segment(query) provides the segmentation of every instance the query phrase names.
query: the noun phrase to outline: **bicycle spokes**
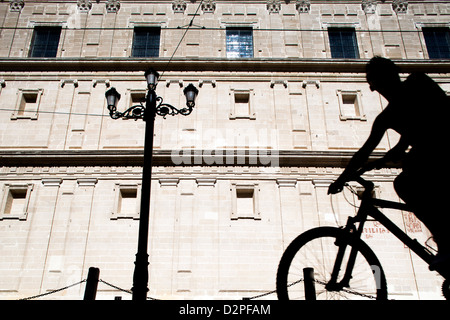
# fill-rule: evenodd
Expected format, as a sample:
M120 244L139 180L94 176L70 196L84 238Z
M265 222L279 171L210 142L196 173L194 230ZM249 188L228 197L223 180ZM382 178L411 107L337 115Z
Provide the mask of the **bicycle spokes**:
M314 273L309 280L309 286L313 278L315 297L319 299L375 299L379 293L378 289L384 285L377 280L373 270L379 267L376 259L368 247L361 248L353 245L344 237L345 231L333 228L317 228L315 232L302 236L298 242L294 241L292 247L287 249L281 261L277 278L277 291L280 297L286 296L290 299L305 299L311 290L308 286L308 279L304 274L304 268L312 268ZM353 268L347 269L348 263L352 250L355 256ZM338 237L341 247L335 244ZM285 278L280 273L286 273ZM346 241L346 245L341 244Z

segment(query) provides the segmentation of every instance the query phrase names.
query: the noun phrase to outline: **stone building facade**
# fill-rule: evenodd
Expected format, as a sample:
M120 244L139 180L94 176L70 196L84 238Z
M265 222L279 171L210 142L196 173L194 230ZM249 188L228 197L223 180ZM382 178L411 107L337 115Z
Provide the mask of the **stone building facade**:
M403 70L403 78L411 71L426 71L445 91L450 91L449 31L450 1L378 1L374 0L324 1L244 1L232 0L176 1L102 0L54 1L10 0L0 3L0 299L17 299L46 293L84 280L91 265L100 268L100 278L120 288L130 290L136 252L145 123L141 121L111 120L106 109L105 91L112 86L123 94L118 106L121 111L144 98L146 86L144 72L150 65L162 74L156 92L173 106L184 106L183 87L192 82L200 92L192 115L156 119L155 127L149 246L150 262L149 296L158 299L239 299L274 291L277 266L284 249L300 233L315 226L344 224L348 215L354 214L359 201L348 192L330 197L325 191L367 137L373 121L388 103L377 93L369 91L363 68L372 55L391 57ZM385 270L391 299L439 299L442 279L428 270L418 257L375 222L368 222L363 238L373 247ZM414 238L433 247L429 231L409 212L383 211ZM392 167L367 173L380 197L399 201L391 183L401 169ZM100 282L98 299L131 298L129 294ZM44 297L50 299L80 299L84 294L83 284ZM378 158L395 144L399 136L388 131L373 156ZM433 167L429 174L440 174Z

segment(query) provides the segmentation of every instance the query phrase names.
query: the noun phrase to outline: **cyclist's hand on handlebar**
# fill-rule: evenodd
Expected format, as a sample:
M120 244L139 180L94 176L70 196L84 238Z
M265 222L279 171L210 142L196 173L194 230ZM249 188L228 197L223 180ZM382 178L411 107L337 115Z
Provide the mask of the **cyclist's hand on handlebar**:
M342 191L344 187L345 183L345 181L343 182L342 180L338 179L329 186L327 194L336 194Z

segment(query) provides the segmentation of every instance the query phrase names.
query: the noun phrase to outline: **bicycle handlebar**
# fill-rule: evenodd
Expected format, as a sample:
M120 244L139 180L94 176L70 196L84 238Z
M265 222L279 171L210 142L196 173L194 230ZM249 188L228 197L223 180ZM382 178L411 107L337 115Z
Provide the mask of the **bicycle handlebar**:
M375 187L373 182L365 180L360 176L356 176L354 180L355 181L362 185L367 192L371 192L374 188Z
M358 170L355 174L355 176L349 181L355 181L364 187L365 191L370 192L375 188L373 187L375 187L373 182L365 180L362 176L365 172L374 169L373 165L371 164L368 165Z

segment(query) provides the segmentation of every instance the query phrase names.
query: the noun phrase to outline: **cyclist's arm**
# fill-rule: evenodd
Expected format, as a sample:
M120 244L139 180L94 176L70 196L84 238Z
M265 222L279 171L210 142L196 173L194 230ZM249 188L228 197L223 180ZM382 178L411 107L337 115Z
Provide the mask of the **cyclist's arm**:
M331 194L337 193L341 191L344 185L352 176L356 171L362 167L369 157L372 152L380 142L384 134L387 129L386 122L382 113L381 115L377 117L373 124L371 132L368 138L362 147L356 152L352 158L344 171L338 179L332 184L330 186L328 190L328 194L333 193Z
M408 141L405 137L401 137L399 141L392 149L387 152L383 159L384 159L385 162L391 161L395 161L399 160L404 157L406 151L410 145Z
M358 171L358 175L368 171L375 169L379 169L383 167L386 163L391 162L395 162L403 159L406 154L406 151L410 145L406 138L402 137L401 138L398 143L381 158L364 165L362 169Z

